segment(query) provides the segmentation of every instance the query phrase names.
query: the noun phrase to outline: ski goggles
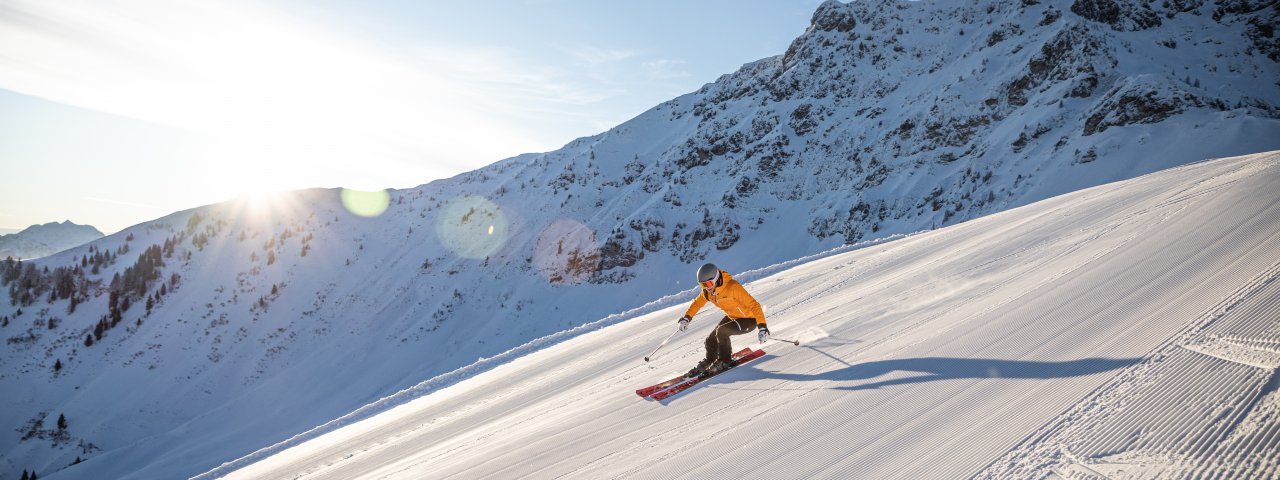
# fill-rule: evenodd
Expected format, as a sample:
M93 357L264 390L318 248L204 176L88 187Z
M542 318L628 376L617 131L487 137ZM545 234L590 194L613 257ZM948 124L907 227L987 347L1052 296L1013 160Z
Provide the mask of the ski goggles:
M716 281L715 279L711 279L703 282L701 282L702 286L707 289L714 289L715 287Z

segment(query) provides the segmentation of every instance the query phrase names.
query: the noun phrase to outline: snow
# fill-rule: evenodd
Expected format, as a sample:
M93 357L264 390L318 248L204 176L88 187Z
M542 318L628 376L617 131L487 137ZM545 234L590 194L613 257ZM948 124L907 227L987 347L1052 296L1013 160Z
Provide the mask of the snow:
M101 232L91 225L78 225L68 220L61 223L53 222L41 225L33 225L19 232L0 236L0 259L11 257L18 259L34 259L50 255L95 240L104 236Z
M987 1L972 2L826 2L787 52L757 61L598 135L575 140L557 151L520 155L456 177L389 193L390 204L379 217L354 216L341 203L341 189L291 192L266 205L234 201L176 213L28 264L57 270L96 252L129 251L85 280L87 295L73 314L67 300L0 306L5 342L0 345L0 430L20 433L0 436L0 477L36 470L42 478L173 478L194 475L265 448L260 456L331 433L419 399L466 398L444 393L557 346L610 333L611 347L647 352L671 329L668 309L686 302L697 265L709 260L754 283L773 304L769 323L785 336L788 317L816 342L786 356L780 350L745 372L816 373L805 385L857 383L858 369L842 374L797 355L856 363L862 347L888 348L920 327L956 336L975 324L1021 321L1036 314L1017 309L1024 301L1054 310L1058 318L1115 313L1090 297L1126 288L1174 303L1161 289L1182 284L1119 285L1094 267L1103 259L1137 269L1158 243L1119 216L1086 228L1021 213L1022 223L1055 228L1019 231L1018 241L961 226L969 240L919 232L981 218L986 226L1004 221L999 211L1200 160L1280 149L1280 95L1274 42L1257 34L1272 12L1239 2L1116 2L1160 15L1162 24L1135 31L1134 16L1109 24L1085 18L1053 2ZM119 325L90 347L84 342L108 307L108 286L145 248L181 236L161 275L173 290L147 314L139 297ZM1214 358L1269 366L1265 337L1228 332L1186 343ZM625 373L626 391L692 365L697 335L687 335L659 369L605 371L601 381ZM1034 358L1017 351L982 357L983 339L956 340L949 350L917 357L1066 362L1094 357ZM1065 284L1089 303L1054 302L1039 290ZM960 369L926 385L953 384L984 364L948 366ZM805 290L797 273L828 281L822 290ZM1104 291L1089 291L1076 276L1091 272ZM1070 387L1042 408L1062 412ZM50 427L64 412L70 424L64 435ZM678 398L693 398L725 388L714 384ZM987 255L980 265L946 255ZM817 391L805 398L828 400L837 392ZM854 258L858 263L828 265L831 258ZM943 238L954 251L929 248ZM885 389L853 392L877 398ZM1061 365L1085 371L1094 363Z
M1210 478L1271 478L1280 473L1280 395L1274 358L1280 351L1280 191L1280 152L1202 162L1069 194L943 229L816 258L747 283L747 288L766 305L775 335L800 338L800 348L775 341L763 347L769 355L663 402L644 401L632 391L681 371L701 357L701 337L717 313L704 313L647 365L640 359L671 331L682 305L668 307L544 346L353 424L209 473L227 478L739 478L1035 478L1101 475L1117 479L1201 473Z

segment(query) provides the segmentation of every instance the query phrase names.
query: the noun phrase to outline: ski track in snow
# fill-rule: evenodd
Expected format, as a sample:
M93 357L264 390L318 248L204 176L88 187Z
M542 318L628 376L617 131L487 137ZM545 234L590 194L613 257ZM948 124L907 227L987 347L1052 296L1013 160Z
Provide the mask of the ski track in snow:
M1280 472L1280 266L1280 153L1208 161L1079 192L952 227L816 258L751 282L747 287L767 305L770 323L779 337L799 336L804 345L766 344L768 355L663 402L641 401L632 391L697 362L710 315L704 315L646 365L640 360L672 327L681 305L613 323L553 342L356 423L337 428L230 473L226 478L733 478L749 475L765 478L1275 478Z
M782 475L909 476L997 468L993 461L1134 361L1141 363L1170 335L1266 264L1226 262L1230 258L1276 257L1266 238L1275 225L1213 215L1271 211L1239 193L1274 177L1268 160L1213 162L1033 205L1038 200L1207 158L1280 149L1280 105L1272 4L1238 1L1107 2L823 2L785 51L754 61L608 129L549 152L522 154L455 177L390 192L387 212L367 219L344 209L338 188L291 192L261 210L240 199L174 213L29 264L55 269L101 251L123 255L83 278L92 285L73 314L70 300L10 302L0 382L9 403L0 416L11 436L0 438L0 477L38 470L42 478L176 478L217 467L201 478L219 476L274 456L306 454L293 471L323 476L427 473L596 476L748 472L739 463ZM800 337L804 348L775 345L757 365L658 405L607 397L686 369L696 360L703 330L681 335L651 367L634 363L667 335L690 293L658 298L691 285L688 273L705 258L733 270L778 264L739 275L764 300L779 338ZM108 281L127 270L142 248L172 239L179 244L160 277L181 288L146 314L138 301L122 328L81 347L109 306ZM1266 369L1278 361L1265 324L1255 331L1206 332L1182 345L1207 359ZM731 452L725 461L698 465L689 449L709 450L748 437L762 454ZM20 440L35 420L49 425L65 413L73 441ZM872 236L915 232L982 218L943 232L922 233L780 262ZM1105 471L1096 457L1076 457L1031 472ZM1081 373L1063 378L985 378L1008 368ZM571 444L582 452L547 452L533 445L536 434ZM824 434L816 443L778 437L796 427ZM1202 236L1239 227L1238 238L1219 245ZM714 419L674 414L705 402ZM871 465L876 456L902 465L900 473ZM617 412L654 419L655 426L614 418ZM957 408L966 412L957 422L934 414ZM517 438L506 453L494 449L507 435ZM542 243L561 235L566 251ZM574 393L542 392L539 382ZM698 318L701 330L718 314Z

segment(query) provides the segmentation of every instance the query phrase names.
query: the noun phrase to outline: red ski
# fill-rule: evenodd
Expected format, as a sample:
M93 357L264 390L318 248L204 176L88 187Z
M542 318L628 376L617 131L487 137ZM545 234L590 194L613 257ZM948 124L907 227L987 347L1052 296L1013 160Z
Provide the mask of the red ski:
M667 388L689 379L688 377L681 375L671 379L654 385L636 390L637 394L642 397L647 397L659 391ZM752 349L748 347L737 352L732 355L733 360L736 361L752 353Z
M734 361L725 369L712 375L706 375L688 378L673 385L667 388L650 394L647 398L654 400L662 400L670 397L690 388L699 383L764 355L766 353L761 350L755 350L743 356L739 357L735 356Z

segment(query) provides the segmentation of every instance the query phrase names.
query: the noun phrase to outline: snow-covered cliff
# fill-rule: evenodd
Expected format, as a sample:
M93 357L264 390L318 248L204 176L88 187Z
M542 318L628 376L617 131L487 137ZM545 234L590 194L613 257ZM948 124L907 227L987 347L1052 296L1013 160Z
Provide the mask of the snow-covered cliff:
M38 261L6 266L12 304L0 304L0 389L11 393L0 426L0 474L91 471L104 477L145 478L196 473L326 421L382 396L537 338L608 316L693 286L692 271L706 260L738 273L861 240L953 224L1048 197L1197 160L1280 148L1280 68L1274 31L1277 9L1262 2L1080 0L1075 3L992 0L976 2L826 2L814 13L811 27L780 55L756 61L599 135L576 140L557 151L516 156L475 171L383 196L331 190L298 191L267 204L238 201L180 212Z

